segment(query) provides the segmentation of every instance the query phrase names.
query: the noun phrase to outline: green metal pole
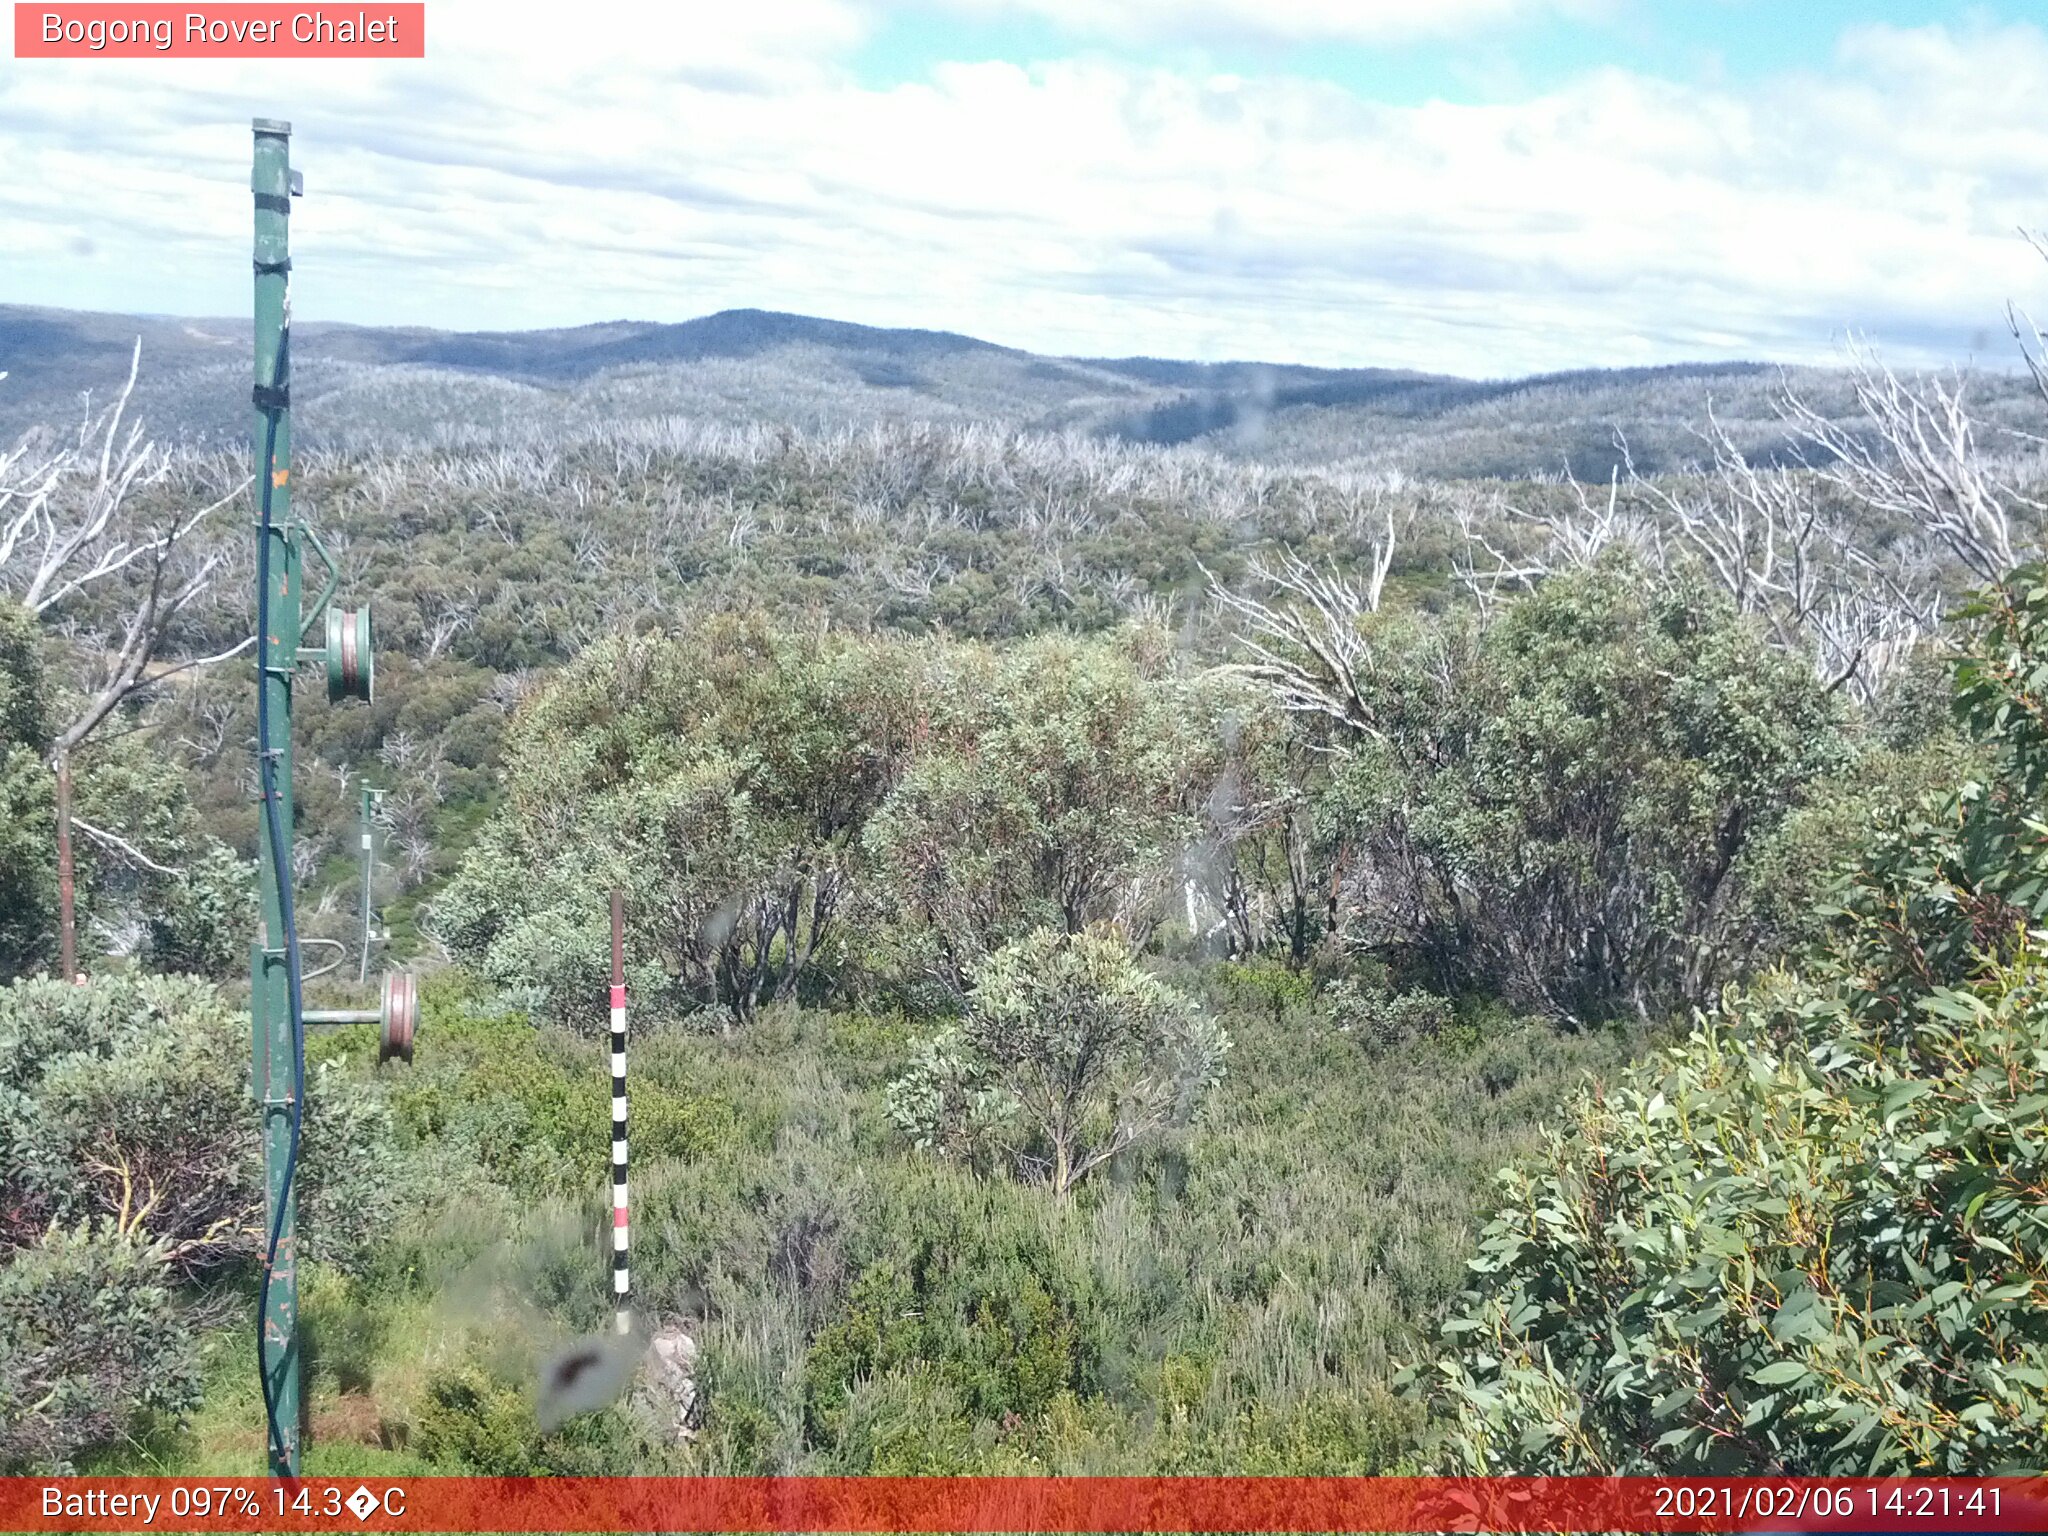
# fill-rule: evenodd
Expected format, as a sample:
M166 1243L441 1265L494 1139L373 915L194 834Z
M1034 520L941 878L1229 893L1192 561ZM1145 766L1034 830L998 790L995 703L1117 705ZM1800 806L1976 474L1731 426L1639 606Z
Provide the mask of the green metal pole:
M257 747L273 759L282 847L272 847L271 817L259 817L262 928L253 955L252 1011L255 1091L261 1107L268 1199L266 1230L279 1233L262 1325L266 1348L266 1377L283 1447L269 1446L272 1476L296 1476L299 1470L301 1397L294 1199L284 1186L286 1159L290 1155L294 1062L289 973L278 870L290 875L292 823L291 684L299 645L300 572L288 529L290 510L290 423L288 410L279 412L273 455L265 462L271 420L259 405L253 425L259 499L268 478L271 510L268 625L261 639L259 687L267 693L270 733ZM288 388L289 272L289 124L257 118L254 123L254 379L259 391Z

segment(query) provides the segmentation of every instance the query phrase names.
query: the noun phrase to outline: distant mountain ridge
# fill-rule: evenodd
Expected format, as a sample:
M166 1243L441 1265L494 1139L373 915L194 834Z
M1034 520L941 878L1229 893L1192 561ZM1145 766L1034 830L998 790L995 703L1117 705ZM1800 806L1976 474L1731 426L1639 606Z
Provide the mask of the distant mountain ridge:
M672 417L833 427L878 422L991 423L1010 429L1069 432L1161 445L1187 444L1294 465L1335 465L1429 475L1523 476L1535 472L1606 477L1621 428L1645 469L1683 461L1709 406L1763 457L1785 452L1785 434L1768 404L1780 371L1756 362L1577 371L1514 380L1474 380L1404 369L1123 357L1050 357L947 331L885 328L758 309L733 309L677 323L614 321L547 330L472 332L301 321L293 330L296 427L304 443L338 445L457 444L583 435L613 420ZM247 431L250 322L0 307L0 441L34 427L74 424L84 390L102 399L122 381L137 336L144 347L136 409L161 438L238 443ZM1824 405L1847 396L1835 374L1794 370Z
M1138 404L1160 392L1154 387L1075 361L1046 358L946 331L881 328L745 308L676 323L614 321L569 328L512 332L460 332L301 321L293 331L295 378L308 402L373 370L467 375L547 390L571 390L607 376L693 369L708 375L701 390L680 379L666 410L750 417L773 415L774 379L756 379L751 390L717 376L747 365L795 374L792 384L839 383L842 409L824 409L815 387L798 388L796 418L903 415L903 406L859 398L866 393L919 393L933 417L987 416L1010 421L1040 418L1076 401L1107 395L1119 403ZM0 306L0 404L0 435L73 414L79 392L117 387L137 336L143 341L144 377L138 401L161 426L187 436L240 431L244 389L236 395L232 374L248 368L249 321L120 315ZM309 412L305 429L320 430Z
M770 311L739 308L677 323L613 321L571 328L515 332L447 332L314 324L300 327L299 334L356 361L466 368L512 376L579 378L620 366L756 356L780 348L803 345L909 359L980 352L1027 359L1030 354L949 332L911 329L887 329Z

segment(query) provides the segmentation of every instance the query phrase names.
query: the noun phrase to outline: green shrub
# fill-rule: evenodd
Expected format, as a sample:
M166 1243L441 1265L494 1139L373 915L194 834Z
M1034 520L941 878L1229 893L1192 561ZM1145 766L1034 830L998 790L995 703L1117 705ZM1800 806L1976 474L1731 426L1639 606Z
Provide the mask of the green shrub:
M115 832L175 873L151 869L81 833L75 837L81 943L94 928L113 930L156 969L238 979L247 976L249 940L256 924L255 860L237 854L210 831L192 797L192 781L176 757L156 749L141 735L113 734L91 741L76 762L77 817Z
M189 1274L255 1249L262 1198L257 1116L248 1094L248 1027L203 983L139 976L99 978L84 987L51 981L20 982L0 991L0 1071L14 1109L0 1135L9 1143L6 1178L14 1240L54 1219L67 1223L101 1215L164 1242L172 1263Z
M836 1315L813 1338L803 1365L806 1420L812 1435L829 1444L839 1442L849 1425L858 1383L919 1365L958 1402L954 1412L978 1419L1035 1416L1063 1391L1085 1394L1095 1386L1097 1344L1080 1316L1085 1294L1059 1273L1045 1247L998 1232L960 1235L952 1246L934 1240L896 1260L878 1260L858 1275Z
M38 627L32 614L11 596L0 596L0 981L48 962L54 936L55 874L53 785L43 755L50 741L49 688Z
M662 1017L710 1004L743 1021L769 998L794 996L810 964L830 961L863 863L860 834L894 777L911 733L911 648L852 640L837 634L774 632L756 618L720 617L670 636L616 636L593 647L522 710L509 745L505 801L434 910L438 927L463 957L549 1019L593 1032L602 1024L609 963L608 890L625 886L640 1007Z
M1443 1382L1456 1419L1447 1454L1468 1471L1983 1474L2041 1469L2048 1424L2048 1220L2034 1191L2048 1091L2048 969L2035 954L1968 991L1937 990L1920 999L1909 1051L1858 1025L1843 1004L1770 987L1601 1098L1581 1102L1538 1170L1508 1177L1508 1204L1481 1239L1474 1293L1449 1327Z
M421 1026L435 1046L395 1088L392 1099L395 1124L416 1146L431 1143L454 1149L489 1177L520 1193L537 1196L565 1193L592 1184L609 1165L611 1131L609 1058L600 1044L529 1024L516 1014L466 1011L467 1003L437 1005ZM729 1102L656 1075L638 1045L631 1088L633 1156L643 1162L699 1156L738 1133L737 1115Z
M1387 1389L1362 1392L1324 1391L1295 1402L1275 1405L1255 1403L1209 1443L1200 1459L1187 1464L1184 1475L1202 1475L1217 1464L1230 1465L1239 1476L1333 1477L1382 1476L1398 1472L1415 1439L1420 1414Z
M919 733L896 782L862 834L873 863L868 909L896 943L901 968L930 975L960 993L983 958L1041 928L1073 934L1093 925L1112 925L1134 943L1143 943L1164 915L1166 895L1183 871L1178 854L1210 834L1207 810L1223 766L1214 687L1181 671L1159 633L1135 627L1103 642L1051 636L1003 651L959 645L928 647L922 654Z
M54 957L56 890L54 846L54 801L51 775L37 752L28 747L0 742L0 978L19 976L50 964Z
M187 1276L261 1251L264 1195L259 1120L249 1087L249 1028L246 1015L205 981L142 975L102 976L83 986L38 979L0 989L0 1150L6 1151L4 1241L24 1242L46 1224L101 1216L165 1242L170 1263ZM355 1070L324 1063L310 1070L299 1181L302 1238L307 1255L353 1270L365 1261L372 1241L421 1193L422 1182L395 1144L383 1088Z
M1225 998L1236 1005L1269 1011L1276 1023L1291 1011L1306 1009L1315 995L1315 976L1309 971L1272 956L1219 963L1215 975L1216 983Z
M82 987L46 979L20 981L0 989L0 1084L25 1091L32 1088L49 1062L70 1053L108 1054L126 1039L153 1037L192 1017L223 1025L229 1014L214 989L202 983L172 978L109 975Z
M195 1407L200 1397L196 1335L170 1287L168 1244L119 1231L110 1223L81 1222L72 1227L53 1227L39 1239L0 1258L0 1474L69 1473L80 1453L125 1439L153 1415L175 1417Z
M442 1472L489 1476L620 1475L642 1470L657 1447L649 1432L668 1428L640 1412L626 1387L620 1400L570 1418L551 1433L542 1432L535 1405L542 1355L529 1324L493 1324L468 1335L456 1360L430 1372L411 1406L407 1449Z
M1347 979L1336 983L1324 994L1323 1005L1335 1027L1359 1040L1369 1051L1380 1052L1441 1037L1454 1023L1454 1012L1449 1000L1420 989L1395 994L1383 987Z
M1015 1096L1003 1083L995 1065L975 1053L956 1026L915 1045L906 1071L887 1086L888 1113L893 1124L914 1146L984 1167L999 1153L1004 1137L1020 1109Z
M1015 1119L1033 1140L1017 1148L1028 1160L1043 1163L1055 1194L1066 1195L1084 1175L1170 1124L1185 1125L1222 1073L1229 1035L1138 966L1127 944L1112 933L1039 930L977 964L967 1013L959 1026L922 1047L907 1073L890 1086L890 1109L899 1128L921 1147L978 1153Z
M426 1461L484 1476L532 1476L546 1472L540 1453L541 1436L531 1403L519 1391L496 1380L472 1363L435 1374L429 1379L414 1410L410 1444Z
M1361 731L1318 808L1319 819L1351 849L1355 893L1347 903L1347 937L1415 964L1443 991L1494 993L1569 1021L1588 1022L1627 1012L1645 1017L1706 1000L1754 959L1756 937L1732 917L1748 851L1849 756L1839 708L1804 660L1775 650L1723 595L1698 583L1656 587L1624 560L1552 577L1485 625L1460 615L1434 620L1379 614L1371 620L1370 732Z
M249 937L256 924L256 884L251 863L224 845L209 839L205 847L187 860L182 877L169 881L159 902L149 914L148 958L153 968L223 978L247 969Z
M395 1228L439 1194L451 1193L448 1179L401 1144L388 1088L355 1067L323 1062L309 1071L298 1180L300 1193L299 1234L304 1254L347 1275L363 1275Z
M837 1431L827 1464L864 1476L961 1476L981 1471L968 1408L946 1374L925 1361L911 1360L880 1374L862 1378L851 1387L837 1418Z

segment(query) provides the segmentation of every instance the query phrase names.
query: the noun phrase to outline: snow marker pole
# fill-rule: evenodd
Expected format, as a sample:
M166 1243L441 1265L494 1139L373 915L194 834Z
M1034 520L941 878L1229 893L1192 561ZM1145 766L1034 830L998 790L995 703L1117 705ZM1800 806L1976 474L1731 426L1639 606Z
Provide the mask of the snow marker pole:
M611 936L610 1041L612 1084L612 1125L611 1180L613 1220L613 1283L616 1300L616 1332L623 1336L631 1331L629 1264L628 1165L628 1133L626 1079L626 1011L623 960L623 891L615 887L611 894Z

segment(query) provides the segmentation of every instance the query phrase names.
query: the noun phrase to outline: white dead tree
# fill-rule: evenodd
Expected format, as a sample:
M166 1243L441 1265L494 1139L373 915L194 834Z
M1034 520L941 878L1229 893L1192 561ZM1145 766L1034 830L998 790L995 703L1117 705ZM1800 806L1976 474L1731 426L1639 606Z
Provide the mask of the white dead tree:
M1808 631L1816 667L1825 686L1831 691L1846 684L1865 705L1875 702L1886 680L1911 656L1917 645L1939 626L1941 614L1940 596L1931 589L1909 600L1875 588L1861 592L1847 591L1830 596L1808 615Z
M1710 458L1689 477L1662 481L1640 475L1624 434L1616 433L1632 493L1651 506L1730 597L1738 612L1765 617L1782 643L1791 644L1823 597L1823 543L1835 554L1840 541L1826 521L1812 487L1783 472L1756 467L1739 451L1708 402L1708 429L1701 434Z
M1476 507L1463 499L1453 505L1453 516L1467 547L1453 562L1453 575L1486 612L1513 590L1530 588L1540 579L1561 570L1585 569L1613 548L1631 549L1647 568L1665 570L1668 557L1661 528L1632 502L1621 502L1621 468L1614 467L1604 500L1594 501L1583 482L1565 477L1577 505L1560 515L1541 515L1506 503L1500 508L1511 526L1527 527L1538 536L1534 549L1509 554L1488 538ZM1486 558L1475 560L1474 550Z
M238 719L232 703L225 699L209 698L199 704L187 723L190 734L177 737L178 743L191 751L199 765L212 765L226 751L230 732Z
M2048 402L2048 338L2030 316L2010 300L2007 305L2008 328L2019 347L2030 376L2044 402ZM2036 232L2023 229L2019 232L2043 259L2048 261L2048 241ZM2031 440L2038 442L2047 441L2037 437Z
M1757 466L1742 453L1709 405L1707 430L1698 434L1708 449L1708 461L1685 476L1657 480L1639 475L1623 444L1631 491L1655 511L1679 543L1728 595L1740 612L1759 619L1779 649L1809 655L1829 691L1848 685L1867 703L1875 698L1887 676L1940 620L1939 594L1929 572L1868 550L1832 490L1856 492L1826 472ZM1782 408L1788 412L1803 410L1789 393Z
M1453 520L1464 544L1452 557L1452 575L1476 601L1482 612L1490 612L1509 591L1528 586L1549 571L1542 559L1512 556L1498 547L1487 535L1482 519L1482 509L1464 497L1452 505ZM1474 555L1484 555L1483 562Z
M484 592L474 579L466 579L448 586L436 588L423 595L420 603L425 659L434 660L443 654L454 639L473 625L484 604Z
M94 657L81 681L82 700L51 741L49 760L56 782L60 957L65 976L76 975L75 883L72 838L74 827L140 866L160 872L168 870L115 833L76 822L71 805L73 754L127 700L172 675L225 660L253 644L253 636L218 654L161 664L162 651L175 622L208 590L227 556L222 552L195 553L193 535L210 516L239 497L247 481L195 512L173 505L145 513L141 505L171 474L171 458L126 417L140 368L139 338L126 381L112 404L96 416L88 408L74 442L37 451L25 445L0 458L0 590L48 624L69 605L113 618L67 625L80 655Z
M1240 642L1251 660L1231 664L1229 670L1264 685L1285 710L1326 717L1365 734L1378 735L1380 726L1365 681L1374 666L1373 648L1361 621L1378 610L1395 549L1395 529L1389 513L1384 539L1374 547L1370 570L1362 580L1349 579L1333 568L1320 569L1288 551L1275 560L1253 559L1249 571L1254 580L1274 594L1269 600L1231 590L1208 572L1211 595L1244 627Z
M1460 508L1458 520L1468 550L1453 570L1483 609L1559 570L1586 568L1615 547L1628 548L1644 568L1663 580L1694 570L1725 592L1738 611L1757 620L1778 648L1808 657L1830 691L1847 686L1868 703L1939 617L1939 594L1929 572L1896 554L1881 557L1864 547L1844 509L1866 498L1837 474L1758 465L1743 454L1709 405L1707 428L1697 433L1707 453L1677 475L1649 476L1638 469L1625 435L1615 434L1620 457L1603 498L1596 500L1582 483L1571 483L1577 506L1547 519L1507 506L1505 527L1531 526L1541 535L1531 546L1502 550L1472 508ZM1793 402L1809 438L1816 422L1838 436L1842 430Z
M1987 583L2001 578L2020 562L2015 546L2011 510L2023 500L2014 489L1995 479L1978 448L1961 378L1933 377L1910 386L1870 355L1859 352L1854 359L1854 395L1860 414L1870 424L1863 430L1834 421L1788 393L1784 413L1795 429L1826 461L1818 472L1860 502L1905 522L1945 548L1974 577ZM2036 355L2030 351L2027 360L2039 371Z

